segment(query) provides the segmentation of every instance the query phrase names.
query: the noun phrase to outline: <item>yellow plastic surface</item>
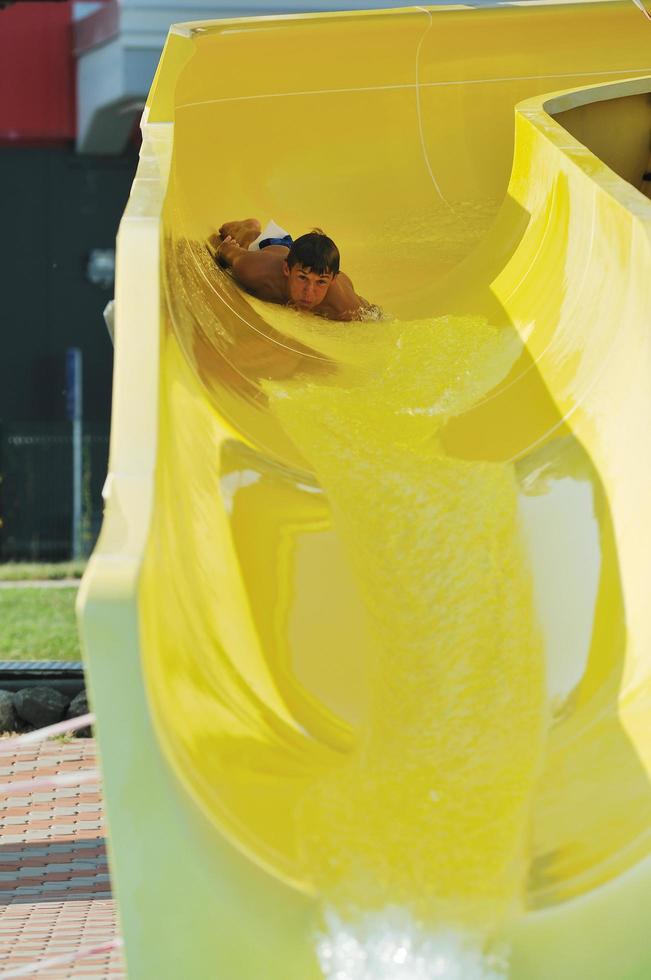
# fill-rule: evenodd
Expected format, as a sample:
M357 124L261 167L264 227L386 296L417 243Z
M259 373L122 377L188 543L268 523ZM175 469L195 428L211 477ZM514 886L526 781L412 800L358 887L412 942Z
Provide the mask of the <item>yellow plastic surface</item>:
M596 2L467 9L459 7L218 22L172 28L145 114L141 162L118 238L115 388L105 523L80 594L81 623L105 778L112 858L130 978L318 980L315 940L324 902L344 911L402 905L433 927L451 923L508 939L514 980L649 980L651 968L645 913L651 899L651 727L650 506L651 204L641 192L651 133L651 28L634 4ZM225 220L251 216L278 221L297 235L319 224L337 241L357 289L386 312L381 321L338 324L263 303L243 293L209 258L204 239Z

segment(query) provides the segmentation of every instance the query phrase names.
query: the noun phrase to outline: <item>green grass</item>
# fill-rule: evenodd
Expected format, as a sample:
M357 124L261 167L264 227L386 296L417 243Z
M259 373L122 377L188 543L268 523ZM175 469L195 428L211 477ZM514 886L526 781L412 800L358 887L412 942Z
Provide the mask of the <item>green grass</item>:
M26 588L9 588L0 588L0 660L68 660L77 661L81 659L74 610L77 589L73 587L49 588L30 587Z
M14 562L0 563L0 581L41 580L53 580L67 578L80 578L85 570L86 561L72 561L57 563L30 563Z

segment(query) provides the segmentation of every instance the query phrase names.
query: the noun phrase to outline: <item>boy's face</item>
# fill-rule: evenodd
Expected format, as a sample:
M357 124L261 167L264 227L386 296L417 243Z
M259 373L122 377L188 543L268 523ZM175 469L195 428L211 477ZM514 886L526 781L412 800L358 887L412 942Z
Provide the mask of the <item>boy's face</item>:
M309 310L319 305L324 299L335 277L332 273L316 274L306 267L296 264L290 268L285 261L284 266L284 273L288 280L288 290L291 303L300 309Z

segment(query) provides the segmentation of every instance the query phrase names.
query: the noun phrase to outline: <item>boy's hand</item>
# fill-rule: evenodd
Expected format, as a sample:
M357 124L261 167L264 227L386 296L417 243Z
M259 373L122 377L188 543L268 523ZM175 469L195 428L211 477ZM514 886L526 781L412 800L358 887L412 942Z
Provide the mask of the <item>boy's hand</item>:
M240 251L244 251L233 237L229 235L222 237L217 234L213 234L208 240L208 250L215 261L223 267L227 267L232 264L233 255Z
M216 261L217 253L222 242L221 236L217 233L212 233L209 237L207 241L207 247L210 254L212 258Z

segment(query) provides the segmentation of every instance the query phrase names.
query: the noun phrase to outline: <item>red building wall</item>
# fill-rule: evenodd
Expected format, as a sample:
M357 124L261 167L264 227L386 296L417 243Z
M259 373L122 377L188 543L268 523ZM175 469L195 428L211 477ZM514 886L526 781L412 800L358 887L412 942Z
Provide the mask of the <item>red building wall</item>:
M0 10L0 143L39 143L72 139L75 135L75 81L72 48L72 16L71 1L53 3L39 2L18 3Z

